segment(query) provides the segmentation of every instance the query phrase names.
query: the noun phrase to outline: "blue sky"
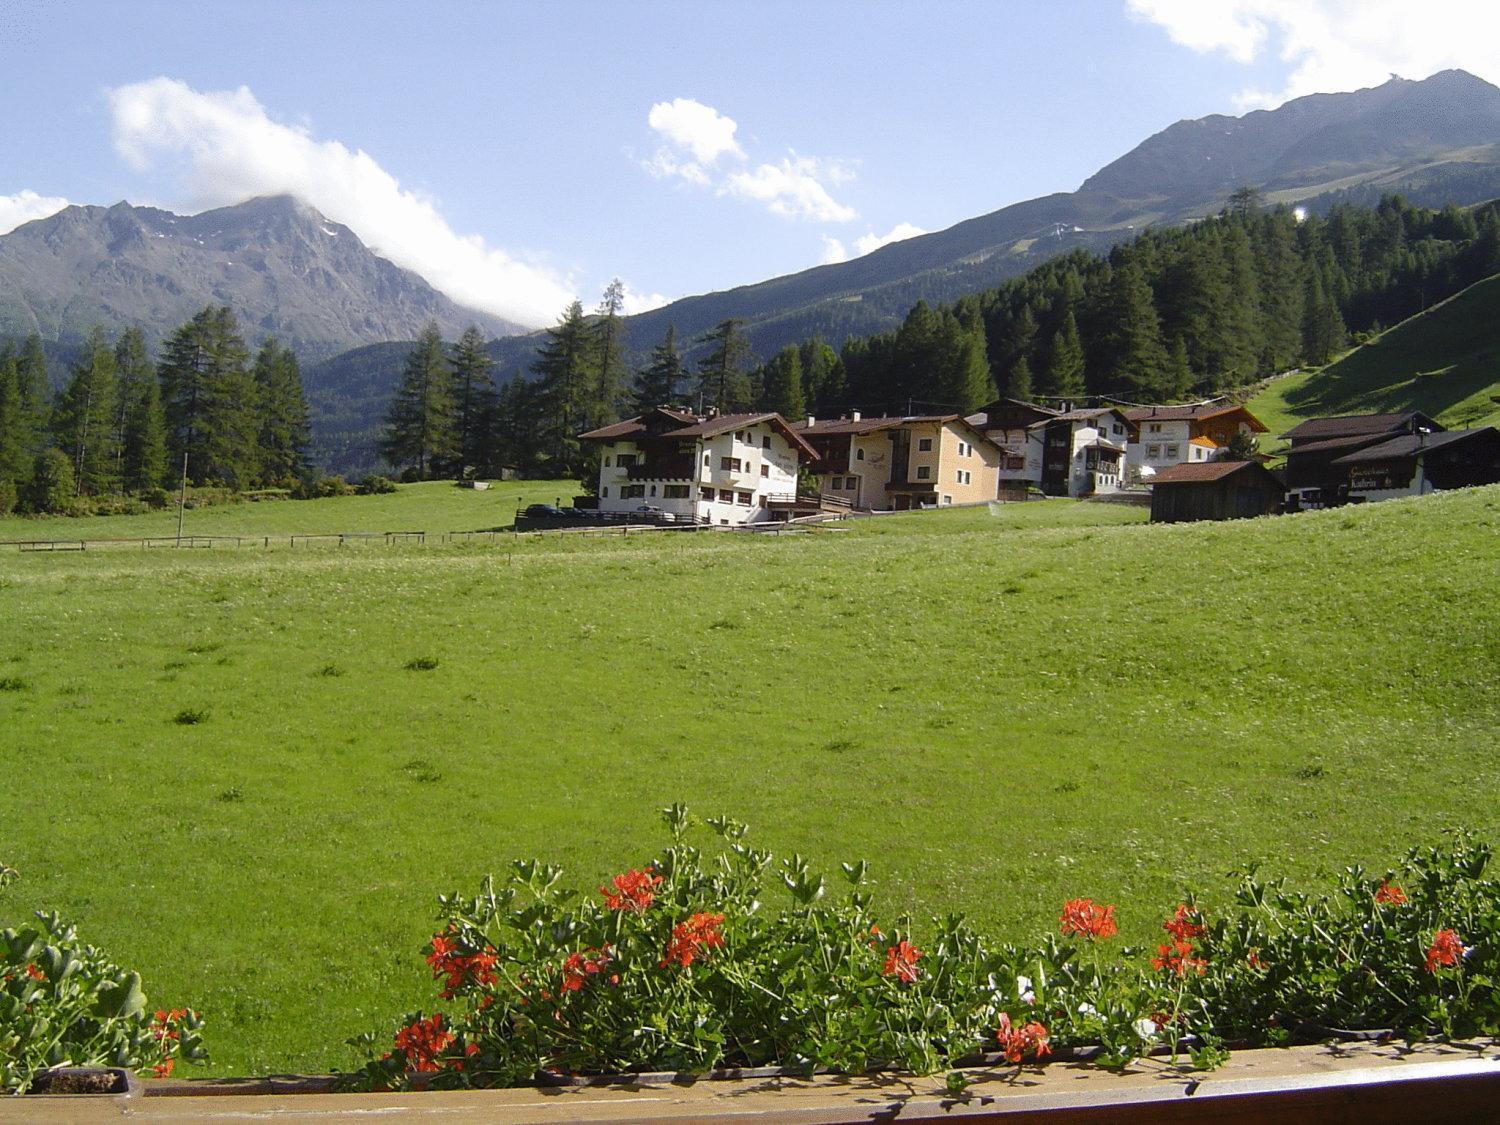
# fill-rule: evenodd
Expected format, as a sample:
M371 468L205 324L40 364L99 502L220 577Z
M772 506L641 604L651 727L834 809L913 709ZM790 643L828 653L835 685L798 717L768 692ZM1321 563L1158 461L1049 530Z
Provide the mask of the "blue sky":
M137 201L189 212L267 191L294 191L459 299L528 322L550 320L572 294L592 304L611 275L625 279L634 305L746 283L858 254L893 233L934 230L1025 198L1074 188L1091 172L1177 119L1272 104L1289 95L1378 83L1393 69L1412 79L1455 64L1494 80L1500 29L1489 5L1399 4L1389 0L1097 0L967 3L394 3L243 3L60 0L50 3L0 3L0 80L8 124L0 196L0 230L66 202ZM1429 30L1439 9L1456 6L1475 34L1455 37Z

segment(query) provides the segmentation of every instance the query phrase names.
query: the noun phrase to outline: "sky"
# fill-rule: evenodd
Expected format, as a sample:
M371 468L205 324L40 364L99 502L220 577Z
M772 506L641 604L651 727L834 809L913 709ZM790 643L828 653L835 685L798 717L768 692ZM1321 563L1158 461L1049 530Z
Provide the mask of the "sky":
M263 194L292 192L461 302L531 326L551 322L574 297L591 308L612 276L625 282L628 312L842 260L1042 194L1072 190L1097 169L1176 120L1269 107L1306 93L1354 89L1458 66L1500 83L1500 2L1465 0L926 0L755 0L639 3L286 0L0 0L0 100L6 124L0 175L0 233L73 203L106 205L122 200L189 213Z

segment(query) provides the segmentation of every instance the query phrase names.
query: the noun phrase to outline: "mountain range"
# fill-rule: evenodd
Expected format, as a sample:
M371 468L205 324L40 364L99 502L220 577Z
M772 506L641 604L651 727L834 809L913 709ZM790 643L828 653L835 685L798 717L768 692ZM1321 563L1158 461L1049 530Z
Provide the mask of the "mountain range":
M1075 247L1100 252L1150 226L1184 223L1218 211L1235 189L1253 185L1266 201L1321 211L1339 202L1368 203L1395 191L1422 205L1469 204L1500 196L1500 89L1465 72L1450 69L1418 82L1395 78L1373 89L1300 97L1273 110L1181 121L1152 136L1087 179L1077 190L1020 202L940 231L891 244L862 257L720 292L689 297L626 319L629 350L641 356L672 326L687 341L729 316L743 319L754 350L764 358L786 343L818 335L831 342L896 326L916 300L944 301L987 288ZM379 257L350 231L296 200L277 196L187 217L128 205L71 208L0 237L0 335L38 331L62 353L96 323L112 329L139 322L155 340L210 300L232 305L251 339L274 332L303 355L320 461L347 470L373 466L373 438L411 338L430 319L451 339L470 322L496 337L489 346L503 379L527 369L539 337L503 320L459 306L416 275Z

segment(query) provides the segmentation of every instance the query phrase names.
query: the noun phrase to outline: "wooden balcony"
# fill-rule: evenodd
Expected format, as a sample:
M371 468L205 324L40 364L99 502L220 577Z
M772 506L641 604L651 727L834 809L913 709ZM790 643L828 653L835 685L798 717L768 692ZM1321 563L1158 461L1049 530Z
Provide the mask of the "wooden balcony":
M696 460L693 456L654 459L628 466L627 472L629 480L694 480L697 476Z

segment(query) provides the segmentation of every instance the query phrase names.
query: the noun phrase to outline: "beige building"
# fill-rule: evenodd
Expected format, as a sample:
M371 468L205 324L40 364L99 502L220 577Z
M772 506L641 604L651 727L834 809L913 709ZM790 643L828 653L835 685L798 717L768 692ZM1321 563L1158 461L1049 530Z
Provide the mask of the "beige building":
M999 467L1002 449L959 415L862 418L857 412L852 417L821 421L811 417L792 428L818 452L818 460L812 467L823 493L846 500L856 509L883 510L978 503L997 499Z

